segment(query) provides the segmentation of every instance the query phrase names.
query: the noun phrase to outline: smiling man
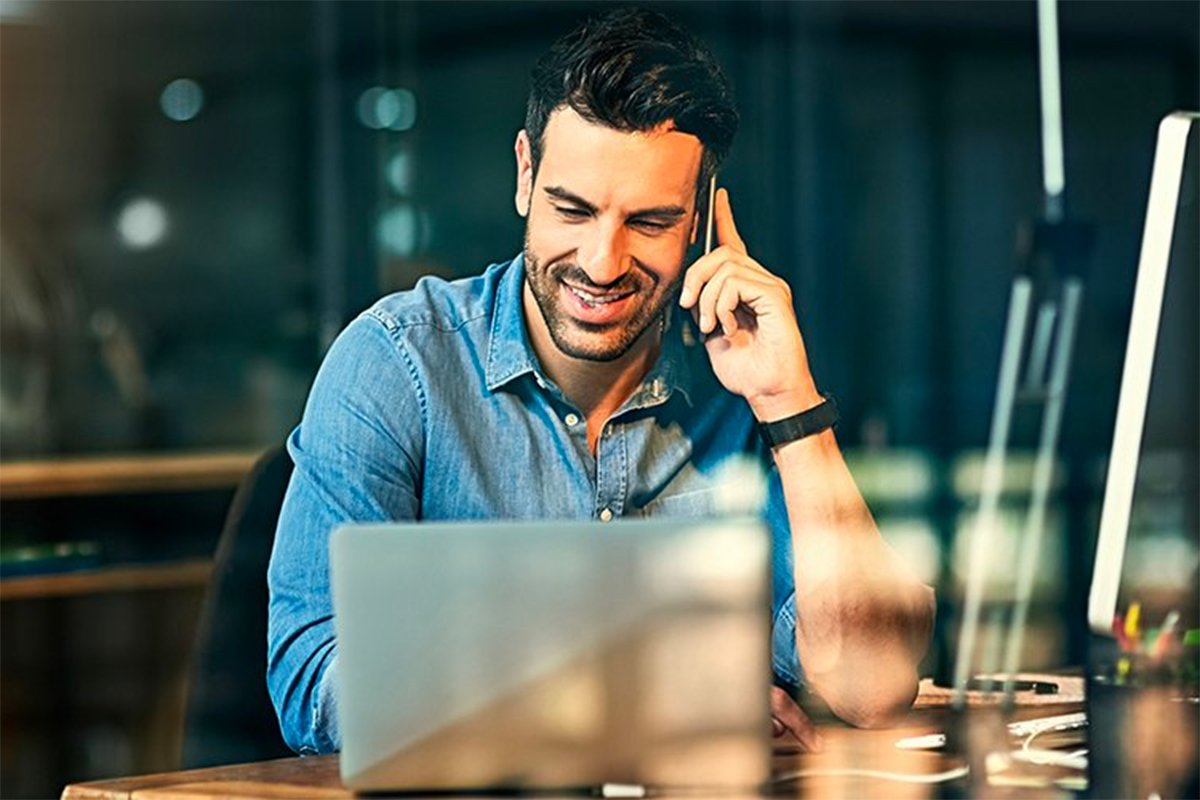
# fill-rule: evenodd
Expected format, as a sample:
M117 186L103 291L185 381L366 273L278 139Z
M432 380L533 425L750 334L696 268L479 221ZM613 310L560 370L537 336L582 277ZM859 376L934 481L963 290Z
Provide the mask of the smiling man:
M268 683L286 741L301 753L330 752L340 747L333 676L337 669L328 569L328 538L334 526L347 521L705 516L716 513L723 465L736 455L760 458L772 473L765 515L773 535L773 666L782 683L805 684L851 724L883 725L906 710L916 692L916 671L931 628L932 597L883 542L841 456L831 427L837 412L816 389L786 283L752 258L738 232L727 192L715 194L717 248L688 264L688 253L706 216L707 185L732 143L737 121L726 78L704 46L658 13L620 10L576 29L554 45L534 68L525 127L516 137L516 210L527 220L523 253L471 279L449 283L425 278L411 291L385 297L348 326L332 347L314 383L304 416L287 443L296 466L282 511L269 576L271 590ZM783 690L772 690L774 734L819 749L817 731Z

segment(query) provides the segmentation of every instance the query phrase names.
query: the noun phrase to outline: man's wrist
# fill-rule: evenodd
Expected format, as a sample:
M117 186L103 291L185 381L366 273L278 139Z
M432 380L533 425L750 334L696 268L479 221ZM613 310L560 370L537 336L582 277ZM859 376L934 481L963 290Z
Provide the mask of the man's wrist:
M825 399L817 390L814 383L807 386L769 395L764 395L747 400L757 421L761 423L775 422L807 411L821 404Z
M800 413L773 422L759 422L758 427L760 436L767 448L773 451L778 448L825 432L836 425L840 417L837 406L832 397L825 395L822 402L816 406Z

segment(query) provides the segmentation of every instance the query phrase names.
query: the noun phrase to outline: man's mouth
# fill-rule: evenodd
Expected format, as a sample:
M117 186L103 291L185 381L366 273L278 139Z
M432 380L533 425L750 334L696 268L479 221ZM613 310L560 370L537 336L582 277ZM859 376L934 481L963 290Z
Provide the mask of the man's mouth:
M636 291L631 290L616 292L609 291L596 293L571 284L563 283L563 293L570 298L569 306L573 316L583 322L594 324L600 324L614 322L625 314Z
M583 304L598 306L606 305L623 299L634 293L632 291L622 292L616 292L596 293L567 284L564 284L568 290L578 298Z

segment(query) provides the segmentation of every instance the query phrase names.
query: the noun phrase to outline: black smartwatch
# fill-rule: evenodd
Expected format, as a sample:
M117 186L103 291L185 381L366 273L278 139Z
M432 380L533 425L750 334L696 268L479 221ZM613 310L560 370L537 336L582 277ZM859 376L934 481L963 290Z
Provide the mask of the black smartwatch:
M798 414L776 421L758 423L759 435L769 450L781 445L813 435L834 427L840 418L836 403L832 397L822 393L823 402L812 408Z

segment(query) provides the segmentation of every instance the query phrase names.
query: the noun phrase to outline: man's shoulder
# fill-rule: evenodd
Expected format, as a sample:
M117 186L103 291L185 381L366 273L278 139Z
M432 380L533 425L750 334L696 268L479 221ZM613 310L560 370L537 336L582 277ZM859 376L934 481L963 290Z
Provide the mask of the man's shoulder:
M363 313L364 317L373 318L391 332L410 331L455 332L476 321L489 319L493 311L496 292L504 275L512 264L512 260L491 264L482 274L455 280L448 280L434 276L423 276L412 289L393 293L379 299Z

